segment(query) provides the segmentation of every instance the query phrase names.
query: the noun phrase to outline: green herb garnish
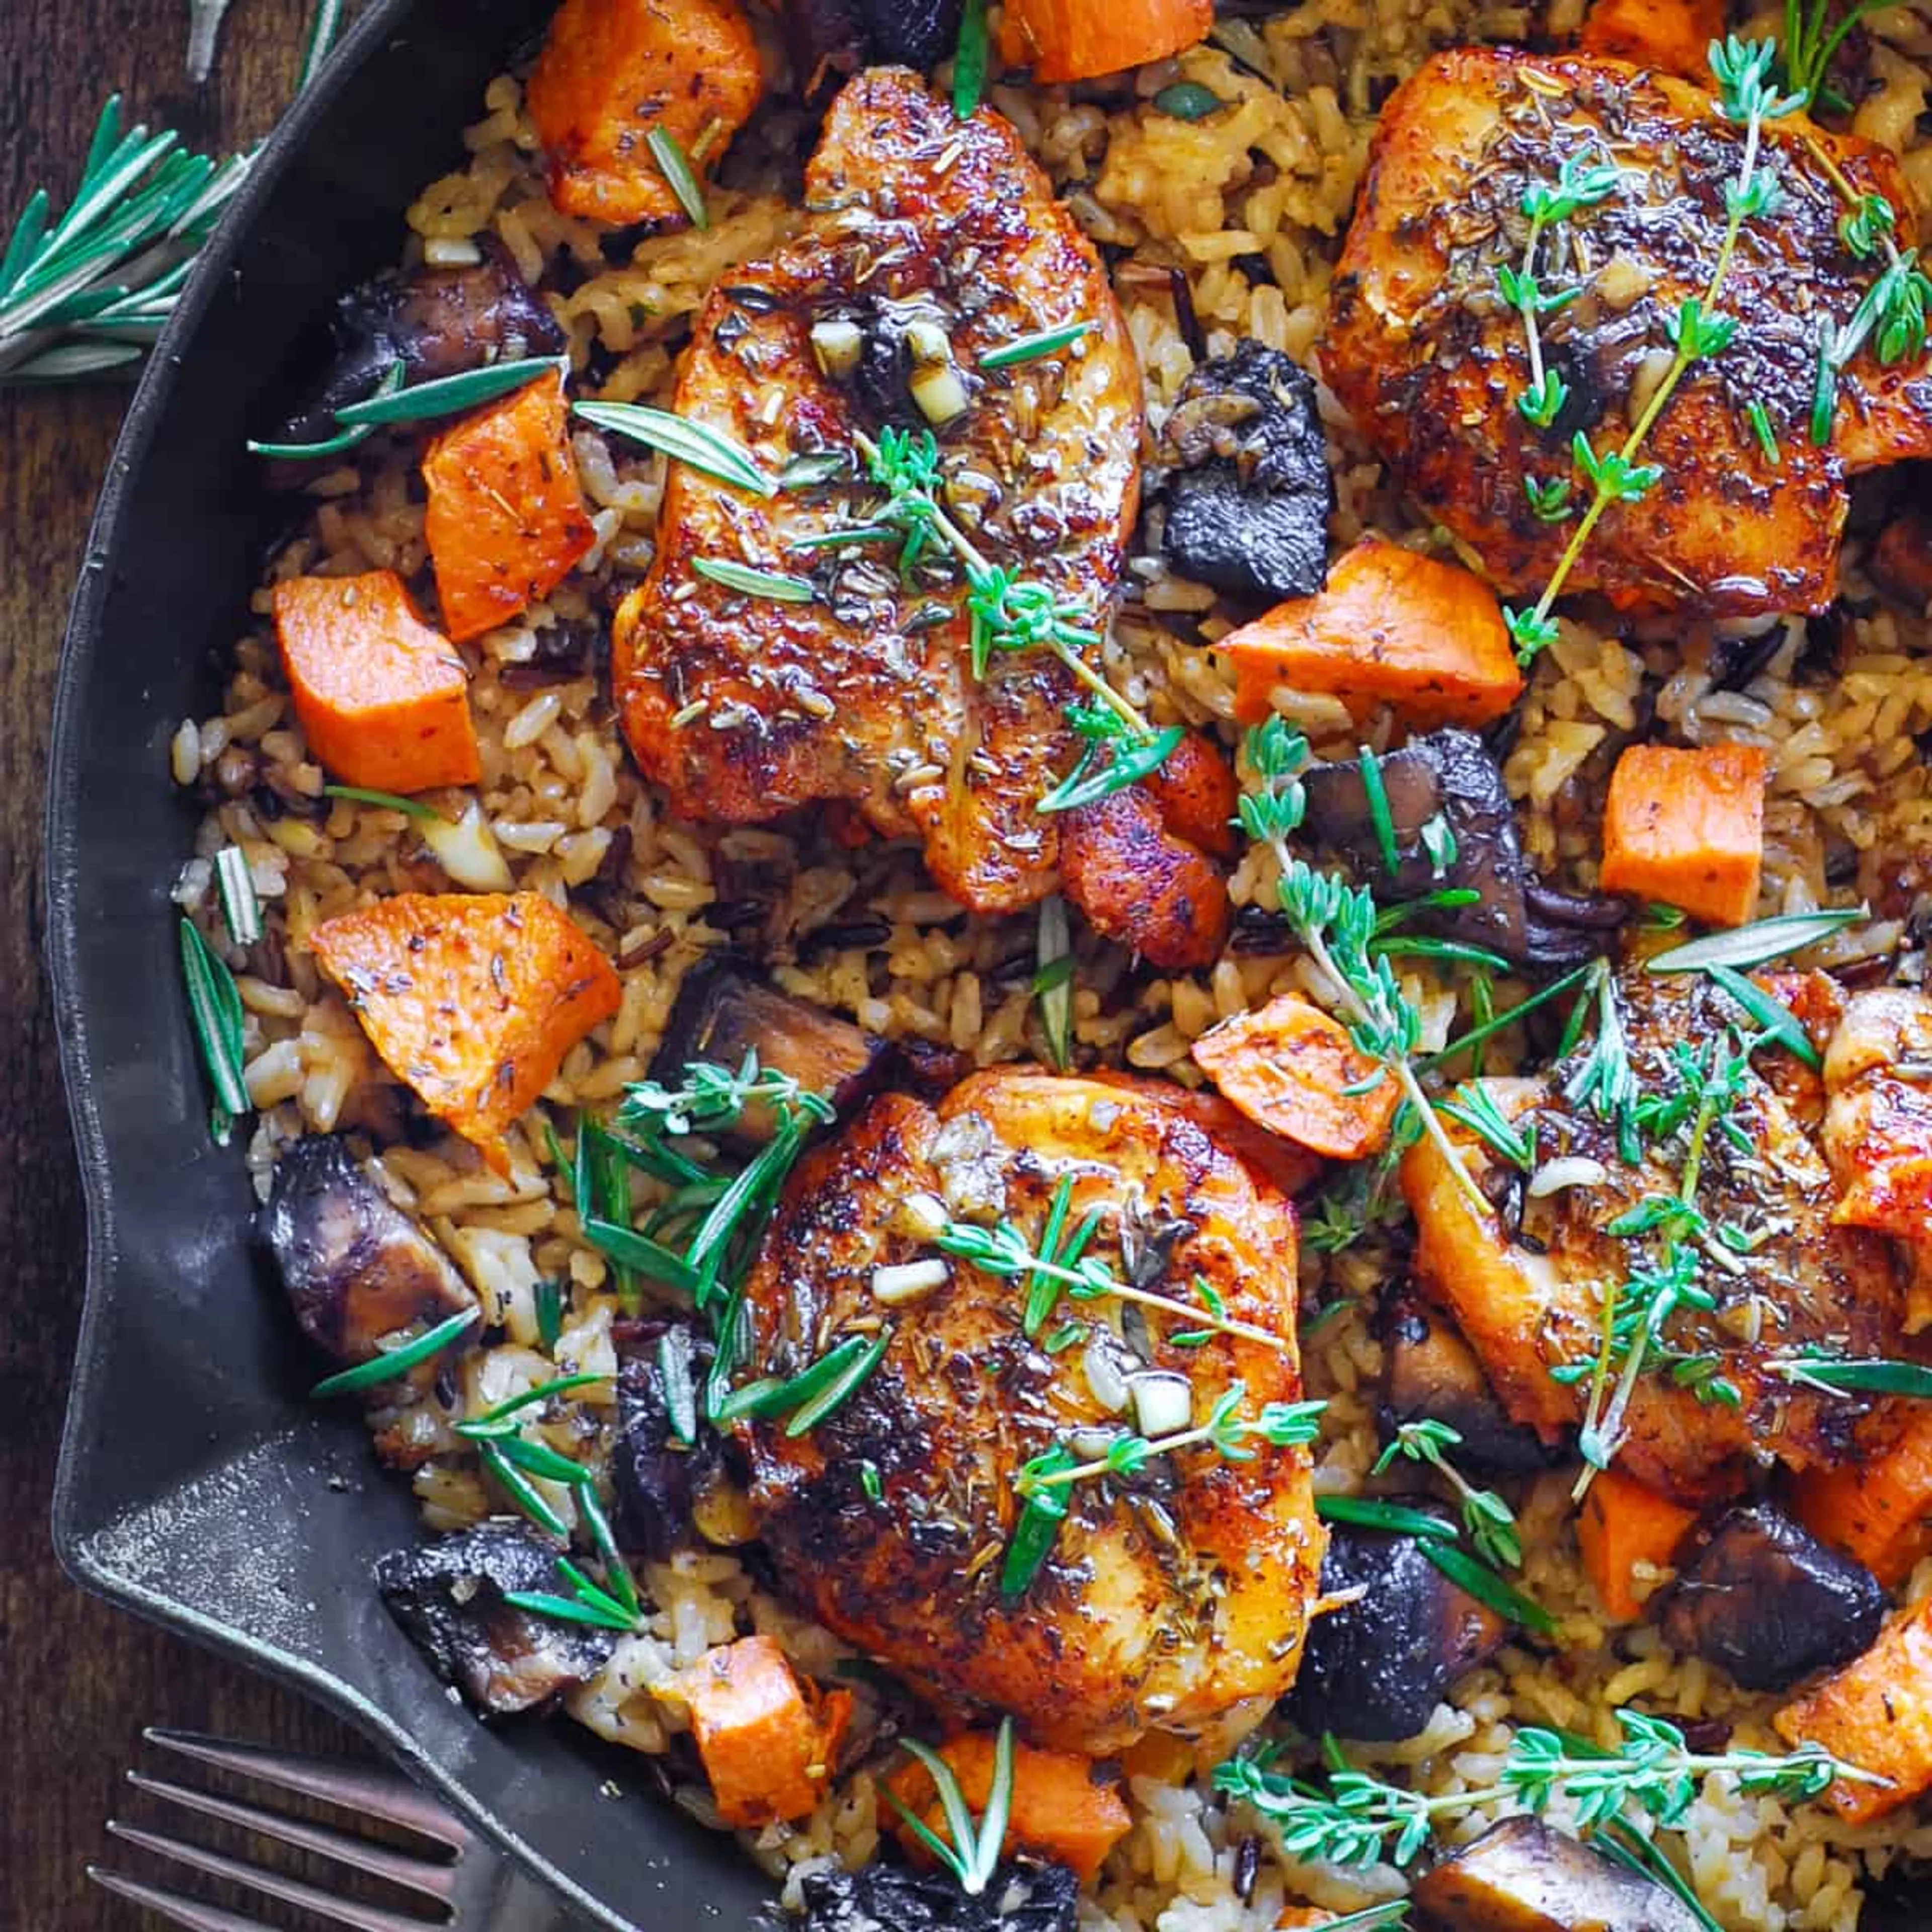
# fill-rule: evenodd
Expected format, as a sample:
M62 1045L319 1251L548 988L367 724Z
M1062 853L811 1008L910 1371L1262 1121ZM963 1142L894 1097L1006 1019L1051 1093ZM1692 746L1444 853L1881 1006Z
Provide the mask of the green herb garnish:
M572 413L597 427L646 446L718 481L763 499L776 495L778 487L742 442L721 430L675 413L644 405L593 402L574 403Z
M1809 1743L1782 1757L1742 1748L1714 1754L1690 1751L1681 1730L1666 1720L1624 1709L1616 1713L1626 1741L1614 1754L1579 1754L1556 1732L1528 1726L1515 1732L1495 1784L1432 1796L1387 1783L1351 1768L1330 1771L1327 1790L1266 1769L1253 1760L1233 1759L1216 1768L1215 1788L1246 1801L1276 1823L1288 1856L1352 1865L1412 1864L1431 1840L1436 1821L1504 1801L1540 1815L1560 1798L1574 1804L1580 1827L1586 1832L1646 1814L1666 1828L1681 1828L1707 1776L1720 1776L1744 1796L1814 1799L1840 1779L1868 1784L1886 1782Z
M724 586L754 597L792 603L809 603L816 593L808 579L792 574L772 572L722 559L698 557L692 560L692 568L698 574Z
M652 128L646 138L646 146L659 171L694 228L703 232L710 226L704 188L682 146L669 130L661 123Z
M979 110L984 95L990 56L986 0L967 0L962 16L955 58L952 98L955 113L962 119L969 118Z
M1015 1740L1011 1715L1003 1718L996 1737L993 1768L985 1810L976 1826L951 1766L932 1748L907 1736L900 1741L932 1776L951 1841L944 1839L898 1798L888 1781L878 1786L908 1826L952 1874L966 1896L983 1894L997 1870L1004 1842L1013 1792Z
M322 1399L365 1389L404 1376L441 1352L481 1318L481 1307L473 1304L438 1323L408 1342L322 1379L310 1390L310 1399Z
M322 796L361 803L397 812L421 821L434 822L442 820L443 814L424 801L378 790L332 783L323 785Z
M1036 950L1036 971L1030 988L1036 1004L1049 1059L1057 1071L1066 1072L1072 1060L1075 962L1065 901L1054 892L1041 900L1037 917Z
M1870 916L1869 909L1862 906L1772 916L1682 944L1655 955L1646 962L1646 970L1657 974L1707 970L1718 964L1744 971L1808 947Z
M1462 1444L1462 1435L1449 1424L1431 1418L1402 1424L1373 1466L1371 1474L1381 1475L1400 1457L1424 1463L1441 1474L1456 1491L1460 1506L1463 1526L1478 1553L1489 1562L1507 1569L1520 1568L1522 1559L1520 1538L1513 1510L1495 1490L1474 1487L1449 1460L1447 1451Z
M500 398L526 386L548 374L560 380L569 373L568 357L513 359L414 385L406 385L338 410L334 413L344 428L382 427L444 418Z
M214 866L215 883L226 928L232 943L244 947L257 943L262 937L263 925L260 905L247 858L240 848L230 845L216 854Z
M235 1123L251 1109L244 1079L243 1009L232 970L208 944L192 920L183 916L179 922L178 947L184 986L200 1056L214 1097L210 1118L210 1134L218 1145L227 1146Z
M978 363L982 369L1001 369L1058 355L1082 340L1098 326L1091 320L1082 320L1022 336L980 356Z
M1822 1349L1808 1349L1773 1358L1766 1364L1768 1371L1790 1382L1829 1396L1844 1396L1856 1394L1878 1394L1921 1400L1932 1400L1932 1367L1916 1362L1886 1358L1853 1359L1836 1356Z

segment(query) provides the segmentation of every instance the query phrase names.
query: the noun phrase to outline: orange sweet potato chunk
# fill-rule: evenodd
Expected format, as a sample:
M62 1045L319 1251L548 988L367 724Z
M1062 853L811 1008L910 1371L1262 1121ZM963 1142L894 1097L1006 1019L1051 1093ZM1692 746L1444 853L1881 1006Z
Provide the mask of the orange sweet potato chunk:
M1787 1742L1816 1742L1844 1761L1890 1781L1879 1785L1839 1780L1826 1793L1826 1801L1852 1824L1864 1824L1915 1798L1932 1786L1932 1598L1892 1617L1868 1651L1812 1690L1776 1712L1773 1724Z
M346 578L302 577L282 580L274 590L274 610L278 637L297 715L312 754L333 776L346 784L400 794L477 782L481 768L463 661L446 639L421 620L400 579L391 571Z
M1887 1587L1902 1583L1921 1558L1932 1552L1932 1406L1906 1400L1885 1406L1862 1433L1856 1452L1835 1467L1808 1469L1794 1478L1791 1490L1794 1514L1815 1536L1863 1564Z
M508 1170L502 1136L550 1082L568 1048L618 1009L621 984L603 954L566 915L540 894L486 895L404 893L322 922L309 938L320 968L346 996L382 1059L436 1117L478 1146L497 1172Z
M1203 40L1214 24L1214 0L1007 0L1001 26L998 52L1006 66L1030 68L1036 80L1050 83L1078 80L1114 73L1180 52Z
M461 642L505 622L555 587L594 544L595 532L584 505L568 433L568 407L561 380L542 376L442 432L430 444L422 466L428 494L424 525L446 624L451 637Z
M851 1709L850 1694L841 1690L818 1699L800 1682L776 1640L758 1635L715 1649L679 1675L675 1682L688 1705L692 1732L720 1814L734 1828L749 1829L808 1816L825 1792Z
M1708 50L1712 40L1724 36L1726 16L1724 0L1594 0L1580 34L1580 44L1584 50L1709 84Z
M1357 543L1332 566L1326 586L1314 596L1288 600L1222 639L1214 648L1232 662L1237 675L1236 717L1246 724L1266 718L1275 686L1337 697L1359 720L1385 702L1407 728L1421 730L1448 723L1478 726L1504 714L1519 697L1523 684L1499 604L1488 586L1468 570L1371 536Z
M1096 1780L1093 1760L1077 1754L1046 1750L1016 1742L1012 1800L1004 1851L1030 1851L1065 1863L1088 1884L1132 1822L1126 1805L1113 1786ZM939 1748L938 1755L952 1768L966 1802L976 1816L982 1811L991 1791L998 1741L992 1732L969 1732L959 1734ZM916 1761L895 1772L886 1782L905 1807L945 1838L947 1832L930 1773ZM899 1835L916 1858L923 1852L916 1837L900 1821Z
M1280 994L1260 1010L1223 1020L1194 1042L1192 1056L1224 1097L1256 1124L1323 1156L1344 1160L1358 1160L1384 1146L1401 1096L1397 1082L1384 1072L1374 1085L1378 1065L1358 1051L1346 1028L1298 994Z
M551 201L562 212L614 225L685 223L688 218L646 144L653 129L663 128L693 164L721 152L756 108L763 90L762 71L755 38L740 0L562 0L528 84L525 101L546 156Z
M1613 1469L1599 1472L1589 1487L1578 1520L1578 1534L1585 1569L1602 1604L1614 1619L1634 1622L1643 1614L1643 1600L1636 1593L1635 1566L1640 1561L1662 1570L1672 1564L1676 1551L1696 1520L1697 1512L1683 1508Z
M1757 903L1762 860L1766 754L1756 747L1726 744L1694 748L1636 745L1624 751L1612 774L1604 817L1602 888L1672 905L1712 924L1736 926L1752 916Z

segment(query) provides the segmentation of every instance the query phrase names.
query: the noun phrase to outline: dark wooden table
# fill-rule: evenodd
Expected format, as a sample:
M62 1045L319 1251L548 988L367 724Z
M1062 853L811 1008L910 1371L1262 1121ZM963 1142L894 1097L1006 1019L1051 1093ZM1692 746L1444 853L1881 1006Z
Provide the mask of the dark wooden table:
M0 1925L10 1932L128 1932L152 1922L85 1884L82 1868L106 1850L103 1821L125 1802L120 1780L146 1724L209 1729L311 1749L347 1749L349 1734L290 1694L87 1599L58 1570L48 1538L50 1496L82 1282L82 1227L46 988L40 971L42 783L57 655L77 562L127 392L114 388L0 394L0 1258L4 1258L4 1342L0 1344ZM230 147L263 133L292 90L308 0L233 0L214 80L197 92L184 76L185 0L0 0L0 226L8 225L37 184L65 197L104 97L118 88L136 117L176 128L196 146Z

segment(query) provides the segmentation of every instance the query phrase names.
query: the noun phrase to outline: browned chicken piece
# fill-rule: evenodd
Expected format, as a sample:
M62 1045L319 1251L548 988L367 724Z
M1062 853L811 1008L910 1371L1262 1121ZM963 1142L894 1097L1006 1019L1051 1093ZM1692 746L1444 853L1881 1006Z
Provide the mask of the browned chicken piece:
M1898 1239L1908 1276L1906 1328L1915 1333L1932 1326L1932 994L1892 987L1861 992L1852 998L1826 1053L1824 1076L1826 1098L1822 1145L1842 1194L1834 1218L1847 1226L1875 1230Z
M1600 452L1621 447L1630 428L1632 394L1646 398L1671 356L1666 326L1689 298L1702 298L1726 230L1725 187L1736 178L1743 135L1701 87L1610 58L1466 47L1434 57L1388 101L1334 284L1322 366L1330 384L1418 502L1477 553L1501 590L1528 596L1551 580L1576 524L1535 516L1525 482L1574 479L1570 440L1582 428ZM1916 212L1894 158L1868 142L1825 132L1800 115L1766 126L1762 149L1785 194L1777 212L1747 222L1716 306L1741 325L1730 348L1691 368L1655 423L1638 460L1661 466L1663 479L1639 500L1607 511L1566 580L1568 591L1602 590L1626 608L1678 608L1711 616L1825 608L1834 595L1850 473L1932 452L1932 376L1923 358L1886 370L1868 346L1840 376L1832 443L1818 448L1809 435L1821 326L1843 326L1874 279L1837 233L1845 208L1829 170L1858 191L1882 193L1898 212L1899 245L1912 244ZM1528 225L1520 206L1526 188L1553 184L1571 156L1618 165L1623 182L1607 199L1544 232L1537 266L1546 292L1581 291L1569 306L1541 320L1548 362L1570 393L1548 431L1532 427L1516 407L1531 380L1523 322L1498 292L1498 268L1522 266ZM1745 412L1762 403L1782 453L1770 463Z
M1683 1307L1665 1327L1666 1347L1685 1356L1709 1356L1741 1398L1736 1406L1705 1400L1665 1372L1643 1372L1636 1384L1618 1465L1639 1480L1684 1502L1698 1502L1726 1488L1732 1459L1752 1454L1803 1469L1845 1455L1862 1404L1807 1390L1776 1372L1776 1358L1810 1346L1867 1357L1898 1353L1904 1300L1891 1255L1879 1238L1836 1222L1837 1191L1823 1156L1772 1084L1754 1068L1728 1112L1742 1140L1717 1130L1704 1137L1696 1198L1710 1233L1686 1238L1700 1287L1716 1297L1712 1312ZM1605 1285L1627 1294L1633 1273L1662 1267L1665 1238L1653 1232L1630 1240L1606 1232L1607 1224L1648 1200L1677 1194L1688 1150L1684 1132L1646 1148L1640 1166L1622 1162L1613 1128L1563 1096L1568 1064L1547 1076L1483 1082L1507 1116L1536 1121L1538 1171L1558 1159L1598 1162L1604 1174L1531 1198L1520 1177L1481 1142L1463 1142L1465 1161L1499 1208L1479 1216L1428 1139L1406 1156L1401 1183L1418 1226L1415 1264L1419 1283L1453 1312L1508 1412L1552 1440L1584 1419L1589 1386L1555 1378L1551 1370L1594 1360L1600 1343ZM1738 1016L1700 976L1637 973L1619 982L1631 1066L1646 1094L1671 1094L1684 1086L1672 1045L1690 1042L1701 1059ZM1748 1244L1738 1252L1715 1233L1722 1228Z
M1154 1729L1226 1741L1256 1722L1292 1681L1320 1571L1324 1535L1313 1513L1308 1451L1252 1440L1252 1460L1226 1460L1198 1444L1155 1457L1131 1477L1082 1479L1062 1490L1069 1508L1050 1555L1022 1594L1004 1594L1002 1574L1017 1514L1012 1480L1024 1463L1058 1444L1084 1460L1148 1420L1143 1401L1169 1404L1151 1435L1199 1426L1236 1383L1244 1417L1302 1394L1295 1340L1296 1235L1290 1204L1202 1123L1214 1110L1173 1104L1161 1086L998 1070L969 1077L936 1108L890 1094L796 1170L748 1283L750 1358L740 1375L792 1376L849 1335L890 1333L880 1365L830 1416L794 1437L782 1418L735 1424L776 1574L811 1614L950 1708L979 1703L1012 1712L1036 1742L1105 1756ZM944 1215L1017 1227L1035 1251L1062 1178L1073 1184L1062 1238L1098 1213L1086 1253L1149 1291L1203 1306L1197 1279L1219 1293L1228 1316L1274 1340L1216 1331L1196 1346L1174 1346L1198 1321L1110 1298L1064 1301L1030 1341L1022 1326L1029 1285L940 1255L930 1232ZM1071 1319L1088 1325L1085 1336L1052 1353L1042 1345Z
M854 449L856 436L928 426L908 386L913 349L943 342L967 406L941 437L950 511L989 562L1023 572L1102 626L1137 508L1142 388L1135 358L1102 266L1006 122L987 110L962 123L908 72L880 68L860 76L837 97L806 178L806 230L772 262L738 270L712 293L678 380L676 412L740 440L774 476L798 456ZM619 610L614 640L614 681L626 736L640 764L687 817L760 823L818 800L852 800L880 834L921 838L935 880L970 910L1000 912L1029 905L1054 887L1061 830L1035 804L1074 764L1079 747L1065 713L1080 687L1046 649L1003 654L974 679L963 586L950 564L918 569L902 584L892 542L818 550L802 542L866 524L883 498L868 482L754 498L680 465L671 472L652 572ZM697 561L714 559L811 578L810 603L750 597L706 578ZM1078 351L988 370L981 358L1018 338L1082 322L1093 325Z

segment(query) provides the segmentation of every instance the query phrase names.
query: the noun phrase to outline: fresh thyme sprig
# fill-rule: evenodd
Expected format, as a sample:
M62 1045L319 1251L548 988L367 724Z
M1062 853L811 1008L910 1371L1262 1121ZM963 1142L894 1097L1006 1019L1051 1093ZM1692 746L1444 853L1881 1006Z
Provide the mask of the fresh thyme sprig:
M72 202L57 221L44 188L30 198L0 259L0 383L43 383L94 376L136 363L168 320L199 250L240 185L250 161L246 155L218 160L184 150L175 133L124 126L120 95L107 100L93 136Z
M934 1749L908 1736L900 1741L932 1777L951 1840L943 1838L901 1800L888 1781L878 1786L907 1826L952 1874L966 1896L983 1894L998 1869L1010 1814L1015 1776L1015 1732L1012 1718L1003 1717L995 1740L993 1767L985 1808L976 1826L952 1767Z
M1387 1860L1400 1867L1412 1863L1431 1840L1436 1820L1503 1802L1540 1815L1560 1798L1570 1802L1585 1832L1646 1814L1664 1828L1681 1828L1706 1778L1716 1775L1744 1796L1814 1799L1838 1780L1882 1785L1888 1780L1836 1759L1821 1746L1808 1743L1782 1757L1744 1748L1709 1754L1690 1751L1678 1727L1662 1718L1619 1709L1626 1741L1614 1752L1580 1751L1556 1731L1527 1726L1514 1734L1495 1784L1432 1796L1393 1784L1347 1766L1330 1772L1326 1788L1268 1770L1252 1758L1228 1760L1215 1769L1215 1788L1247 1802L1276 1823L1288 1856L1358 1867Z
M1325 1401L1268 1404L1256 1418L1242 1414L1246 1387L1238 1381L1218 1399L1204 1424L1151 1438L1137 1434L1123 1434L1102 1456L1082 1460L1059 1444L1023 1465L1012 1483L1020 1508L1002 1564L999 1588L1009 1598L1024 1593L1049 1555L1070 1509L1069 1491L1081 1480L1132 1476L1156 1456L1209 1445L1226 1462L1244 1462L1254 1460L1256 1439L1279 1447L1304 1446L1316 1439Z
M1240 822L1250 838L1270 846L1279 867L1278 902L1294 932L1334 988L1336 1006L1358 1048L1398 1082L1409 1108L1433 1141L1456 1180L1480 1214L1486 1216L1492 1210L1422 1087L1413 1060L1420 1039L1420 1017L1403 995L1389 958L1373 949L1380 933L1380 916L1371 892L1317 872L1289 851L1287 841L1305 818L1306 799L1300 774L1310 760L1306 740L1273 717L1249 734L1245 757L1256 781L1239 801Z
M1695 363L1723 352L1735 337L1738 322L1717 307L1745 221L1773 212L1783 192L1760 153L1763 126L1792 114L1803 104L1800 95L1780 92L1769 79L1778 51L1770 40L1746 44L1733 36L1711 47L1710 58L1724 115L1745 130L1738 172L1726 188L1726 226L1702 295L1688 298L1666 323L1673 352L1672 362L1619 447L1599 452L1581 430L1572 438L1574 460L1592 485L1592 495L1549 580L1533 606L1507 608L1504 614L1520 664L1526 667L1558 636L1552 608L1599 521L1612 506L1641 500L1662 477L1660 466L1638 461L1641 449L1687 372Z
M1559 291L1545 290L1538 277L1536 264L1539 246L1546 230L1585 208L1597 206L1617 190L1622 182L1621 171L1580 150L1564 158L1554 187L1534 183L1525 191L1520 206L1530 224L1520 267L1505 264L1498 269L1498 284L1504 301L1520 315L1524 327L1532 378L1528 388L1516 400L1523 418L1538 428L1548 429L1563 409L1570 391L1561 375L1545 366L1540 328L1540 317L1558 313L1581 295L1582 284ZM1531 490L1531 500L1538 517L1554 520L1568 501L1568 484L1558 484L1560 495Z
M1305 1446L1317 1439L1325 1400L1268 1403L1257 1416L1242 1414L1246 1386L1237 1382L1217 1400L1205 1423L1152 1438L1138 1434L1123 1434L1100 1456L1074 1462L1050 1454L1032 1459L1023 1465L1013 1481L1016 1493L1028 1502L1042 1491L1100 1478L1132 1476L1156 1457L1191 1448L1210 1447L1224 1461L1251 1462L1257 1452L1250 1444L1258 1440L1276 1447Z
M1479 1556L1502 1568L1520 1568L1522 1559L1521 1541L1514 1514L1506 1501L1494 1490L1474 1487L1450 1460L1447 1452L1463 1443L1461 1432L1444 1422L1426 1418L1401 1424L1371 1470L1372 1474L1383 1474L1398 1458L1407 1458L1431 1466L1444 1478L1457 1493L1464 1527Z
M1022 1232L1004 1220L990 1228L953 1220L935 1237L935 1244L943 1251L994 1276L1010 1279L1029 1276L1036 1296L1041 1280L1060 1284L1073 1300L1114 1298L1161 1311L1184 1320L1190 1328L1205 1328L1234 1335L1286 1354L1293 1346L1287 1338L1265 1328L1228 1316L1214 1306L1198 1306L1124 1280L1100 1256L1084 1256L1070 1265L1034 1250ZM1030 1298L1029 1315L1039 1304Z

